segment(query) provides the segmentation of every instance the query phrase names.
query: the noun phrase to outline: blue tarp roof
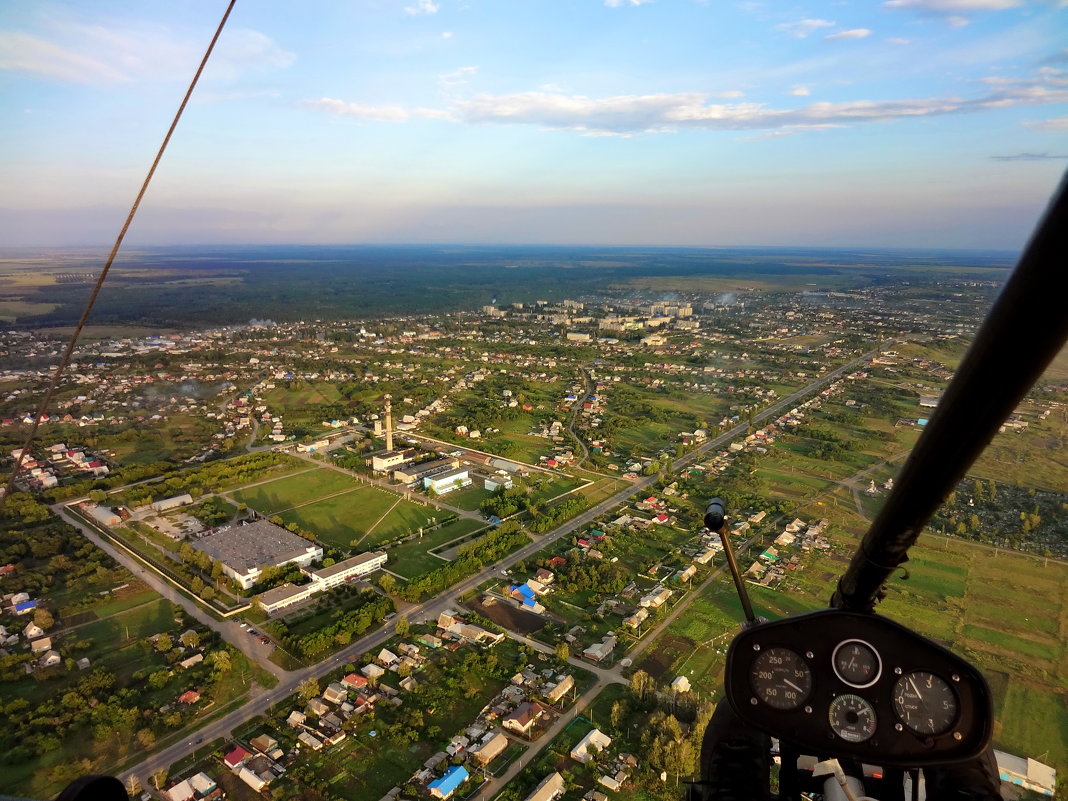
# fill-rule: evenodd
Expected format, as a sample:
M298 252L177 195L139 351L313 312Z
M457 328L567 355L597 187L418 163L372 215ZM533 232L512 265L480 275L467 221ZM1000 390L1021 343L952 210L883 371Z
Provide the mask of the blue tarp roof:
M448 797L470 776L463 766L453 766L440 778L433 781L428 784L428 789L437 789L441 794L444 799Z
M522 598L522 602L526 605L531 606L535 606L535 592L525 583L521 585L514 585L510 587L510 592L514 593L518 592Z
M19 604L15 606L15 611L18 612L25 610L32 609L36 607L37 602L35 600L31 600Z

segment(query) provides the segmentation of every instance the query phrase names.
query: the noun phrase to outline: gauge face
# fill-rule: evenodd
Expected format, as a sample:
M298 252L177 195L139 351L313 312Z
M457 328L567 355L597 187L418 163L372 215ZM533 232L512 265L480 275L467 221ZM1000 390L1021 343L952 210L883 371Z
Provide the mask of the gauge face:
M882 666L880 657L871 645L861 640L852 639L843 641L835 649L832 659L835 672L840 680L851 686L859 688L869 687L877 681L881 673Z
M902 676L895 682L893 692L893 710L904 725L916 734L934 736L948 731L955 721L958 713L958 704L955 692L947 682L935 674L925 671L915 671Z
M791 710L800 707L808 697L812 688L812 674L810 668L800 655L790 649L779 647L773 647L761 652L752 663L750 681L754 693L760 700L776 709Z
M845 694L835 698L830 705L828 716L832 732L847 742L856 743L866 741L874 735L877 725L876 712L870 703L857 695Z

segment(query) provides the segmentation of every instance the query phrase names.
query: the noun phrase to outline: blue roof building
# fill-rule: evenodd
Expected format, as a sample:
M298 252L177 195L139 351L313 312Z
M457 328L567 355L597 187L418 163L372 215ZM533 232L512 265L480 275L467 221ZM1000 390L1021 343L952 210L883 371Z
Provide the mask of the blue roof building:
M437 798L444 799L448 799L459 786L470 777L465 767L459 766L453 766L440 778L433 781L428 784L428 789L431 795Z
M510 587L510 592L513 597L517 597L525 605L533 607L536 603L535 592L525 583L521 585L514 585Z
M37 604L36 600L29 600L16 605L14 609L16 614L23 614L35 608Z

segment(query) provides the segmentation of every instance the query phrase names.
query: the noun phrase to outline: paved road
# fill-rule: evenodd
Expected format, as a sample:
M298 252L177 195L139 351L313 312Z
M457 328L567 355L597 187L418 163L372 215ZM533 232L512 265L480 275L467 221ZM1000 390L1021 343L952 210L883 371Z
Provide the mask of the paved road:
M649 476L638 480L604 501L543 536L534 538L531 543L432 599L412 606L406 611L410 621L435 620L441 611L457 606L458 598L494 576L507 566L526 559L552 542L582 527L655 483L658 476ZM378 647L395 633L392 624L367 635L331 657L313 666L287 673L273 690L256 692L245 705L214 722L199 728L194 736L206 742L225 735L254 716L263 714L272 702L292 694L300 682L308 678L319 678L368 651ZM815 380L754 416L752 422L757 423L779 414L822 385L835 380L871 358L873 350ZM196 743L184 741L156 753L120 776L124 780L130 775L144 777L190 754ZM696 461L712 450L716 450L746 431L746 424L739 424L705 443L675 462L675 469ZM614 679L601 677L597 691ZM593 698L592 688L582 698L583 705ZM538 742L547 743L553 738L544 735ZM642 642L649 642L652 638L647 636Z
M252 661L279 678L286 676L286 671L268 660L270 650L245 632L236 621L219 621L212 617L198 604L177 591L172 583L160 575L154 568L146 565L121 548L106 540L66 508L66 502L52 506L54 512L67 522L74 526L88 539L166 599L181 606L191 617L219 633L222 638L248 657Z

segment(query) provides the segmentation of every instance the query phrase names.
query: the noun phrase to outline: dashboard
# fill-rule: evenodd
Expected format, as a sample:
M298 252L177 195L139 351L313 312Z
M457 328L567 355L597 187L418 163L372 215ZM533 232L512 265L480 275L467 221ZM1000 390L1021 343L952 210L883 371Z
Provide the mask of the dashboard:
M885 766L916 767L973 758L989 743L993 720L989 689L982 675L971 665L939 645L890 620L875 615L825 610L750 627L736 636L728 652L725 684L727 697L736 713L751 725L810 754L831 753Z

